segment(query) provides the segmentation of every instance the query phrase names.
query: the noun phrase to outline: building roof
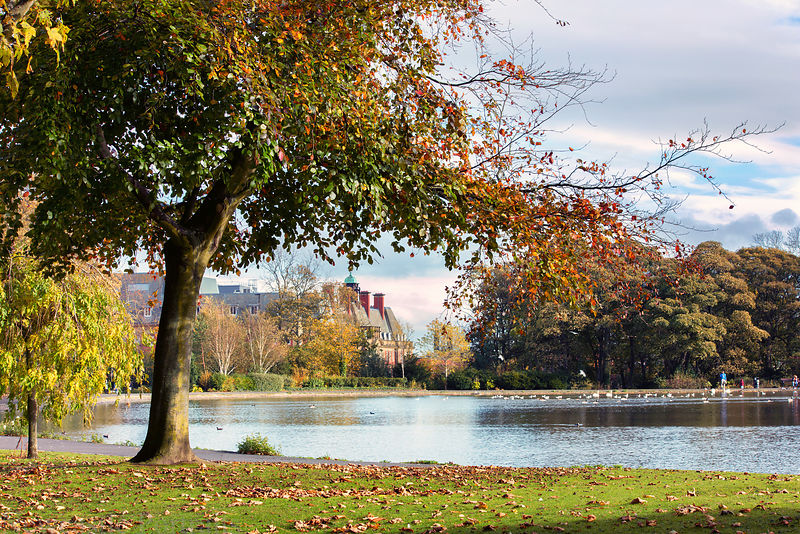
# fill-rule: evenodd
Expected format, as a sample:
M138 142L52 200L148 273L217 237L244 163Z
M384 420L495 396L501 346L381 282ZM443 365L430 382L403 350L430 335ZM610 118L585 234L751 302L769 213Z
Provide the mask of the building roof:
M216 278L210 277L206 277L204 276L202 280L199 293L202 295L215 295L219 294L219 290Z
M345 284L356 284L357 282L355 278L352 273L349 273L345 280L344 281Z

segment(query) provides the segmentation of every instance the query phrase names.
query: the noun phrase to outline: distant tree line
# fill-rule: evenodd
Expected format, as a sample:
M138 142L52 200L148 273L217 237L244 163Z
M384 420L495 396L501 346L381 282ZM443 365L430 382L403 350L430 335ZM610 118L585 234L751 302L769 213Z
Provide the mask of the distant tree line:
M800 258L785 249L756 247L730 252L714 241L699 244L686 262L651 252L637 262L621 262L612 274L610 267L589 266L595 286L594 306L579 308L526 298L515 290L506 272L498 267L478 292L470 334L473 357L468 370L455 377L461 385L476 387L518 385L595 385L607 387L700 387L716 384L720 372L726 371L730 383L744 379L748 387L757 376L763 384L800 373ZM781 243L791 243L791 235Z

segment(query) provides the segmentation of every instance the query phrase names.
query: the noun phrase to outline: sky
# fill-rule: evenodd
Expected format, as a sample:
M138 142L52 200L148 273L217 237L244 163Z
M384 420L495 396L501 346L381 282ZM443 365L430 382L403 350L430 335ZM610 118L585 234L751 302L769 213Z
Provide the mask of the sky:
M564 114L556 124L561 132L547 137L553 148L581 147L580 158L611 162L613 170L635 172L658 158L657 140L685 136L707 123L715 134L725 135L744 121L750 130L760 126L780 129L755 139L758 149L740 144L728 146L730 155L742 163L710 160L712 172L730 201L721 196L703 180L684 173L672 173L669 195L684 202L672 217L684 228L677 237L688 245L715 239L731 250L751 245L753 234L776 229L785 230L800 223L800 0L673 0L667 3L636 0L543 0L551 16L568 24L559 26L532 0L494 2L489 12L501 27L508 27L518 43L531 34L540 58L554 66L584 66L597 71L606 69L614 78L593 88L587 97L594 102L578 112ZM386 293L386 302L401 320L411 324L417 337L422 335L426 324L444 312L445 287L454 281L458 273L446 270L441 257L393 254L387 240L379 246L384 256L374 264L361 267L354 274L364 290ZM347 275L346 262L323 271L324 277L342 281Z

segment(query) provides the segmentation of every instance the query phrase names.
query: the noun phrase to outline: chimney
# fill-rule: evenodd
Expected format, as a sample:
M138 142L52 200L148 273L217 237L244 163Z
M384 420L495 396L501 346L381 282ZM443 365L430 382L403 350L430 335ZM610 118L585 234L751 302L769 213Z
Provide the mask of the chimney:
M384 318L384 299L385 295L382 293L376 293L374 296L374 307L379 311L381 318Z
M359 296L360 302L362 306L369 317L369 309L370 297L369 299L370 291L360 291Z

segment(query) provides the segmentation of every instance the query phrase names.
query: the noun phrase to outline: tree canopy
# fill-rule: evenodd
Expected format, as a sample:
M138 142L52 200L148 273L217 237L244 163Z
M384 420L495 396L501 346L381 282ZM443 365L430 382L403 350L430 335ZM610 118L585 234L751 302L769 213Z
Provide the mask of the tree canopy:
M707 169L682 162L695 151L717 151L723 142L750 135L741 127L722 139L702 130L683 141L667 141L655 166L633 175L613 174L605 164L563 158L546 147L547 122L561 109L578 103L602 73L548 67L514 49L487 17L482 0L340 0L325 3L294 0L159 2L152 0L88 0L53 7L53 17L70 29L68 44L56 58L43 40L31 40L30 68L14 62L19 88L16 95L0 94L0 171L5 202L13 207L18 191L27 190L38 203L30 232L36 255L50 259L52 269L68 269L73 258L100 259L110 266L143 250L150 266L166 270L165 293L156 349L150 427L138 460L165 462L193 460L188 438L188 384L192 326L202 274L208 266L224 273L270 258L279 246L310 246L321 258L371 262L376 255L375 237L388 232L398 252L409 247L441 253L448 266L468 267L457 292L486 274L483 261L494 258L509 266L527 296L578 302L588 297L593 282L582 266L587 257L606 259L624 255L628 234L646 239L656 219L637 210L635 200L642 191L659 206L663 170L675 164L708 177ZM478 66L466 71L451 59L454 48L474 44ZM11 209L5 212L6 225L18 224ZM490 46L497 38L504 48L496 55Z

